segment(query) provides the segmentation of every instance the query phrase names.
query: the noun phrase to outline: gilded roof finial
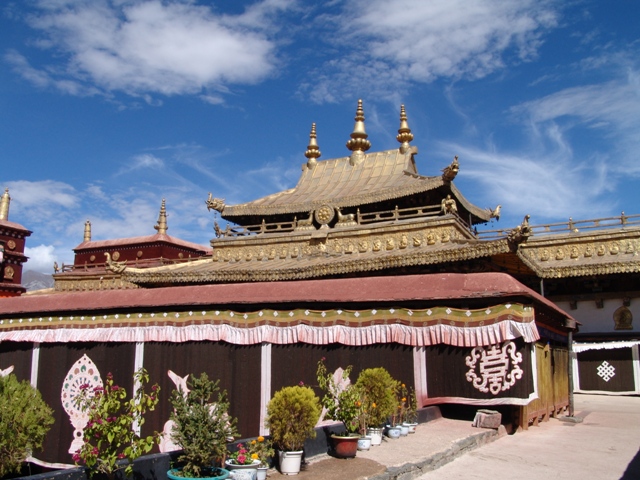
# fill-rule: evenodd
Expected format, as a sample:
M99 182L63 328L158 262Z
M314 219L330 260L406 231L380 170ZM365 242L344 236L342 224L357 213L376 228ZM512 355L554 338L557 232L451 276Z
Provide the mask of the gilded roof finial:
M365 130L364 119L365 121L364 112L362 106L362 100L359 99L356 113L354 130L351 134L351 139L346 144L347 148L353 152L350 158L351 165L355 165L361 163L364 158L364 152L368 150L371 146L371 143L367 140L368 136Z
M168 228L167 223L167 218L165 204L165 200L163 197L162 201L159 215L157 223L153 228L157 230L158 234L166 234Z
M312 123L310 135L310 139L309 144L305 153L305 157L308 158L307 167L311 169L317 164L317 160L321 155L317 142L316 127L316 123Z
M400 115L400 126L396 140L401 143L400 149L399 147L400 152L404 154L408 152L410 148L409 142L413 140L414 137L408 125L407 117L406 115L405 106L401 104Z
M11 198L9 195L9 189L5 187L4 192L0 198L0 220L9 220L9 203L11 203Z
M9 189L5 187L5 191L0 200L0 220L8 220L10 202Z
M85 223L84 230L84 242L88 242L91 241L91 223L88 219Z

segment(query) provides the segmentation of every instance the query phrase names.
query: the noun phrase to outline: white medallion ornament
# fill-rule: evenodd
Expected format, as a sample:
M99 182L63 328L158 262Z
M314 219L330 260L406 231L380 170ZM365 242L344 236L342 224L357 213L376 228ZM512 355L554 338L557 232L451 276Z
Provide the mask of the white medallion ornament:
M65 377L61 393L61 401L64 409L69 416L70 421L74 428L74 438L68 451L70 453L74 453L82 447L83 441L83 431L89 420L89 416L87 412L82 411L76 403L75 399L80 392L83 385L88 385L87 390L92 395L95 388L103 387L103 383L99 372L96 366L85 353L79 360L75 362Z
M484 393L489 392L494 395L511 388L518 380L522 378L523 372L519 365L522 361L522 354L517 352L516 344L512 341L507 341L502 346L498 345L494 345L486 347L474 347L470 355L465 358L465 362L469 369L466 375L467 381L471 382L474 388Z

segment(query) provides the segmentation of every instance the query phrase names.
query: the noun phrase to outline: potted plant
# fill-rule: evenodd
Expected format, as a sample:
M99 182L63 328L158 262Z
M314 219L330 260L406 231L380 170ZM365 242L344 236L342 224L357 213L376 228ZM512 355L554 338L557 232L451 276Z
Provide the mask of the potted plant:
M156 432L152 435L142 437L134 426L141 427L145 421L144 416L147 411L153 411L158 402L159 385L152 385L150 393L145 392L145 385L150 380L147 371L141 368L133 375L134 385L139 385L131 398L127 398L126 390L115 383L113 375L108 372L104 386L90 389L88 384L81 385L79 395L74 399L80 409L87 412L89 420L83 432L83 446L72 456L76 464L82 462L89 468L91 477L97 473L103 474L110 478L114 478L117 471L123 469L127 475L131 475L133 467L133 460L150 451L155 443L159 443L160 435Z
M188 392L184 392L181 387L172 391L170 400L174 410L171 415L174 425L171 435L172 440L184 450L177 460L182 464L181 468L170 470L167 475L172 479L193 478L227 478L230 472L223 468L227 453L227 441L238 435L236 428L236 419L228 415L229 406L226 391L220 391L219 382L210 380L205 372L198 377L191 377L187 384ZM212 396L216 400L212 404Z
M357 403L358 410L358 414L357 418L358 422L358 431L360 435L357 445L358 450L364 451L369 450L372 444L372 438L367 432L369 413L367 409L367 404L366 397L363 392L359 390L360 399Z
M260 461L257 474L257 480L265 480L267 475L267 471L269 467L269 463L275 452L273 446L272 441L262 436L260 436L249 443L249 454Z
M394 414L396 407L396 392L400 383L394 379L385 368L379 367L366 369L361 372L356 382L357 389L359 389L364 400L364 407L368 413L368 426L367 435L372 437L372 445L380 445L382 440L382 428L388 418Z
M321 413L320 401L311 388L301 385L283 388L275 393L268 405L265 425L269 429L272 440L278 450L280 471L287 475L294 475L299 473L304 443L307 438L315 438L316 434L314 428L318 421Z
M418 423L417 404L417 400L415 391L412 387L409 390L408 402L407 407L406 422L405 422L408 427L410 433L415 433Z
M408 419L408 415L409 393L406 384L402 383L398 391L398 399L397 397L398 404L397 419L396 424L400 429L400 436L407 436L409 432Z
M44 402L39 391L26 380L20 382L14 374L0 376L0 478L13 473L19 474L23 463L33 451L41 448L46 435L54 421L51 408Z
M334 374L328 372L323 359L318 362L317 373L318 384L324 393L321 403L326 410L325 418L342 422L346 431L344 435L334 435L330 436L334 441L334 453L341 458L354 458L357 451L357 443L359 435L359 414L362 406L360 397L360 393L355 385L350 383L349 376L353 366L349 366L341 372L339 368Z
M225 466L227 470L234 472L234 479L239 480L256 480L257 474L257 470L261 463L256 453L252 453L248 450L248 446L242 443L238 443L237 450L229 455L225 462Z

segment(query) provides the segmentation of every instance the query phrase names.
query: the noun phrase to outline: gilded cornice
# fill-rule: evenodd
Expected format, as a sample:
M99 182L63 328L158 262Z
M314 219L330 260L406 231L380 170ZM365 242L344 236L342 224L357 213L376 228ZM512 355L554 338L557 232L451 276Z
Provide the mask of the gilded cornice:
M517 253L521 260L541 278L558 278L640 272L640 228L621 228L620 229L589 232L577 232L560 235L533 237L519 246Z
M287 250L275 251L273 258L265 257L258 259L248 255L246 250L234 257L223 258L205 265L201 263L199 268L185 268L169 271L158 268L151 271L125 272L124 277L127 281L141 285L162 284L186 284L240 282L273 281L306 279L349 274L371 272L415 266L430 265L488 257L511 251L506 239L486 242L467 241L463 240L450 241L448 245L428 245L435 238L435 234L430 240L418 246L410 245L409 236L405 244L402 235L396 236L391 235L369 241L370 248L364 252L359 251L360 243L353 241L342 241L328 242L327 246L309 254L291 245Z
M54 289L57 292L73 292L88 291L111 290L134 289L139 288L139 286L122 278L122 275L110 275L103 270L99 275L76 275L67 273L63 274L54 275L55 282Z

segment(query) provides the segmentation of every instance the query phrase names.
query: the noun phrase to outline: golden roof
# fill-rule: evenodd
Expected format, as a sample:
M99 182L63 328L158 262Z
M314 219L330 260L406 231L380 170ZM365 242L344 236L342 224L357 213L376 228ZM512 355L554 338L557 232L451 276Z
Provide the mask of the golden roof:
M298 213L307 213L326 204L336 207L356 207L362 205L391 200L436 189L445 185L449 185L456 198L470 212L484 221L489 221L491 211L476 207L465 199L455 187L440 176L428 177L419 175L413 157L417 152L417 147L412 147L405 155L398 149L364 154L363 162L353 164L348 157L319 161L311 168L305 164L300 178L295 188L276 193L247 203L225 206L222 213L224 219L243 216L261 216Z

